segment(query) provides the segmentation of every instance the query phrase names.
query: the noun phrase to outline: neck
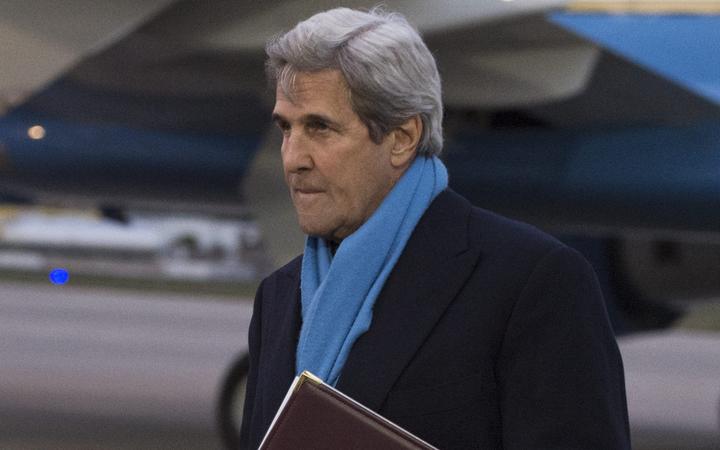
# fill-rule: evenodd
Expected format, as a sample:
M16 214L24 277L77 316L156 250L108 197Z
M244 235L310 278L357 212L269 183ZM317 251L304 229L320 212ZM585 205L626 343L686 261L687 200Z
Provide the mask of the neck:
M342 240L338 241L332 240L327 240L326 242L331 253L334 256Z

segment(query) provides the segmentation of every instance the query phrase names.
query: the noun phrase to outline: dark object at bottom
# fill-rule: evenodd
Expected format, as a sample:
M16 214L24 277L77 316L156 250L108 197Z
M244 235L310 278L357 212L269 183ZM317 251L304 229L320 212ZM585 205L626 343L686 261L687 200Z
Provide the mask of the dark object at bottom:
M240 426L242 422L242 412L244 404L245 389L249 367L249 359L247 354L241 354L233 363L230 367L222 382L218 402L217 411L216 409L219 435L226 449L233 450L240 448Z

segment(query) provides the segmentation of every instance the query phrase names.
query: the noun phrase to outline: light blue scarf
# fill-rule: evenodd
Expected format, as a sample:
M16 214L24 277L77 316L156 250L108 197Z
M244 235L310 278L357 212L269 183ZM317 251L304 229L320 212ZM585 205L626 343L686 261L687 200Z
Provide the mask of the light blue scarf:
M333 256L324 238L307 237L301 272L301 298L302 324L296 357L296 373L308 370L330 384L335 386L353 344L370 327L373 306L387 278L397 261L417 223L434 198L448 186L447 169L437 157L417 157L370 218L355 232L343 240Z

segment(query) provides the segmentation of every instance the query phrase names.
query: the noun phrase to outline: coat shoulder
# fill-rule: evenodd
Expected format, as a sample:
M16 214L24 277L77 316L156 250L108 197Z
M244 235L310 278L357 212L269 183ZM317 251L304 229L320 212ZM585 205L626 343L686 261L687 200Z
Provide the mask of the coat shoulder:
M546 232L532 225L500 215L496 213L477 207L472 206L470 225L471 235L476 237L486 244L502 247L506 253L514 249L546 252L557 248L566 247L563 243Z
M300 273L302 262L302 255L299 255L284 265L274 271L262 280L262 285L272 285L278 283L286 283L291 282L294 280L299 280Z
M448 189L445 201L461 212L462 216L467 217L467 232L472 245L476 245L483 249L484 254L497 252L506 255L535 253L543 254L566 246L556 238L534 226L473 205L467 199Z

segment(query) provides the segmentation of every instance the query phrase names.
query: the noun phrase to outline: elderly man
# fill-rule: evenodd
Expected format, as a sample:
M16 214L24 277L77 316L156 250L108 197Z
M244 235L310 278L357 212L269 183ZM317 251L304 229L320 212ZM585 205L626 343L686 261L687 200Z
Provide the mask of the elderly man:
M308 236L304 254L269 276L258 289L249 337L250 369L241 439L245 448L257 448L295 375L307 369L353 398L439 448L536 448L611 449L630 448L622 365L595 276L586 261L573 250L535 229L474 207L447 187L448 173L437 156L442 148L442 106L440 81L434 59L416 31L401 16L377 11L363 12L340 8L317 14L268 44L267 71L277 90L273 117L283 136L281 152L285 176L301 228Z

